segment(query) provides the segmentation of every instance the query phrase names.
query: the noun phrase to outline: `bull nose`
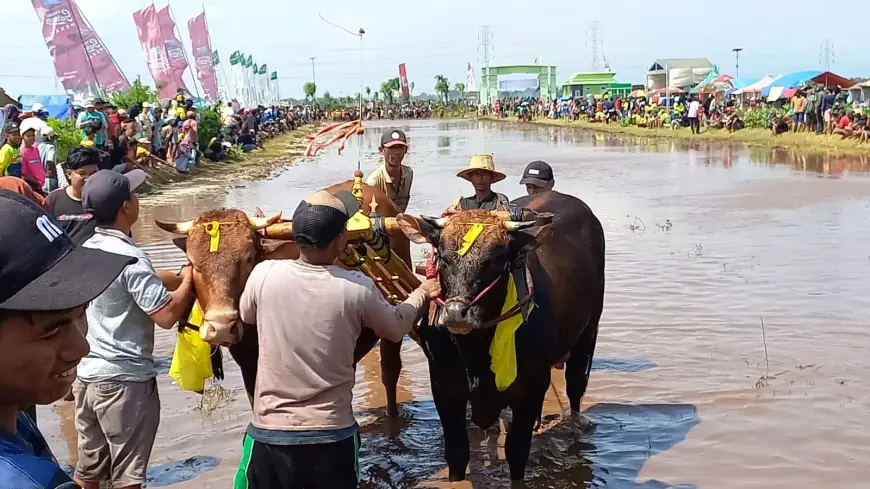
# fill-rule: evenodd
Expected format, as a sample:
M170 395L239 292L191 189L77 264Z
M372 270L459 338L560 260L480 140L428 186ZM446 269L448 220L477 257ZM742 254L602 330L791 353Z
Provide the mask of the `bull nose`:
M240 341L242 332L238 321L233 321L225 323L210 321L205 321L203 325L200 329L200 333L201 337L204 341L213 345L226 346L235 344Z
M444 324L465 324L468 320L469 307L465 304L461 302L448 302L444 308L444 312L441 318Z

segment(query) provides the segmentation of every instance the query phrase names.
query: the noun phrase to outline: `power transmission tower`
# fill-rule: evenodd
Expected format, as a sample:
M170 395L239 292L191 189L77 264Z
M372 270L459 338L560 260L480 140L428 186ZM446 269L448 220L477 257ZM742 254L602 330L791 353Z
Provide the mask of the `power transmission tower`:
M600 28L600 26L598 21L591 21L587 30L587 45L590 49L592 68L593 71L598 71L599 67Z
M493 45L492 47L493 36L489 26L481 26L479 36L478 52L479 56L478 61L479 65L483 68L483 78L482 83L483 91L483 95L480 99L481 103L488 104L490 91L489 82L489 73L490 61L492 57Z
M824 67L825 71L829 71L834 62L834 46L831 42L831 40L826 38L821 44L820 55L820 64Z

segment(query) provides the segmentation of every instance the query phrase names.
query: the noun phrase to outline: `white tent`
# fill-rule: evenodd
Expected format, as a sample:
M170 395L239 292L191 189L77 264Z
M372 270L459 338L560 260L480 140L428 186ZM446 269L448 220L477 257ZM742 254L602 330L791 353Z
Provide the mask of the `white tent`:
M733 95L739 95L748 94L759 93L766 87L770 85L781 77L781 75L774 76L768 75L760 80L748 86L734 92L733 91Z

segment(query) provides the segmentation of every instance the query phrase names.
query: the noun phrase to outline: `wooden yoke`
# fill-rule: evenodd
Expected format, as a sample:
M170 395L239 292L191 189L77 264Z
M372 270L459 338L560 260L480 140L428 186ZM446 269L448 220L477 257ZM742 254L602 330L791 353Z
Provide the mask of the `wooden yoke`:
M388 302L395 304L403 302L421 283L404 262L391 250L385 233L387 224L383 218L372 219L360 209L347 223L348 245L339 258L346 267L359 270L373 280L376 286ZM354 177L353 195L362 203L362 173L356 170Z

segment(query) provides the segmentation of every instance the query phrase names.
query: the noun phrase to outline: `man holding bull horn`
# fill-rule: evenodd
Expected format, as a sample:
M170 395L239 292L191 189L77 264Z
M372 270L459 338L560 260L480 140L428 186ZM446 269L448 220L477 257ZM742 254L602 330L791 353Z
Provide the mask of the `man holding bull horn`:
M235 489L288 487L308 489L355 489L358 484L359 428L353 416L352 402L355 379L354 348L362 327L371 327L382 339L401 341L430 300L441 294L436 280L426 280L398 306L388 304L371 279L359 272L339 268L333 265L347 245L346 223L359 209L359 201L349 192L341 191L334 194L321 190L303 200L293 214L293 233L300 250L300 260L267 260L256 265L246 283L239 305L240 319L247 324L256 324L259 335L258 371L253 404L254 417L245 437L241 464L235 478Z

